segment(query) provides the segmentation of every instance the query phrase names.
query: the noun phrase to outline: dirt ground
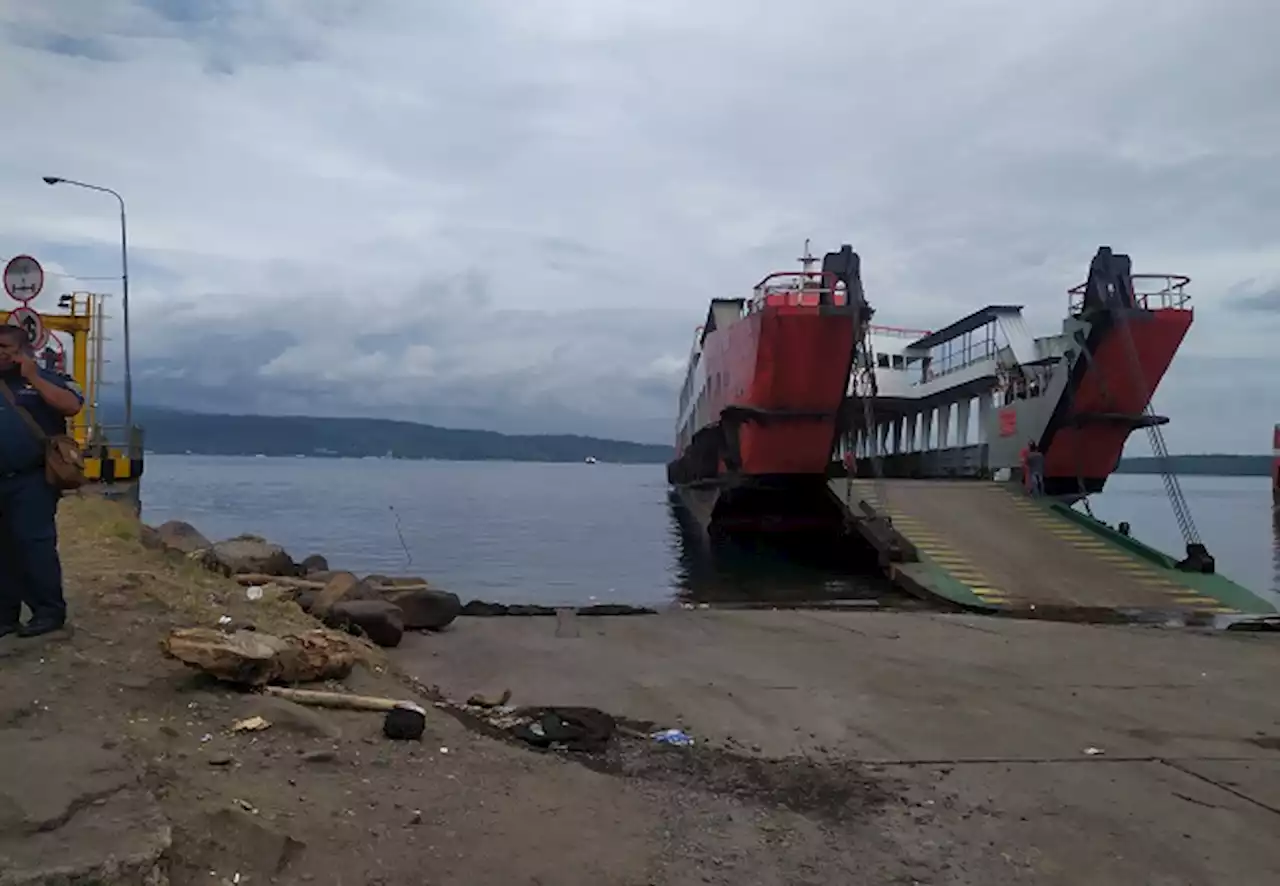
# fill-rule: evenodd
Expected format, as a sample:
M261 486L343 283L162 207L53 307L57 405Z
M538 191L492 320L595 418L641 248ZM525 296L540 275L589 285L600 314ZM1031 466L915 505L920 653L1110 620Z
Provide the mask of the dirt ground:
M315 627L293 604L249 600L238 586L141 546L136 522L104 502L69 499L62 508L62 548L74 628L64 637L0 641L0 886L23 884L537 884L541 886L677 884L1004 884L1263 884L1280 880L1280 851L1273 846L1280 809L1275 780L1280 713L1259 677L1234 682L1232 735L1247 728L1254 743L1234 742L1234 756L1202 753L1200 777L1169 769L1146 751L1150 776L1135 783L1102 764L1082 769L1076 733L1068 735L1072 756L1025 780L1015 760L993 758L980 767L924 759L964 707L970 720L1007 714L991 698L922 699L923 671L911 662L944 658L941 636L927 631L877 666L906 673L900 693L878 699L899 732L915 734L918 747L875 753L838 735L817 742L846 703L861 716L873 708L869 683L848 672L863 701L839 696L840 670L858 663L834 651L889 642L840 627L788 624L775 613L736 613L721 626L714 611L589 621L590 646L556 638L557 619L461 619L445 634L412 637L387 659L376 653L340 689L419 700L429 712L422 742L392 742L381 736L381 715L310 709L221 687L160 655L159 640L172 625L214 625L222 614L266 631ZM507 686L529 704L595 704L613 713L668 725L677 715L707 737L692 748L667 747L630 732L598 755L538 752L487 733L442 706L426 683L453 697ZM1134 789L1159 792L1150 805L1167 807L1157 837L1124 850L1126 793ZM813 679L810 730L800 683L777 711L791 719L785 742L780 722L751 726L753 712L775 710L767 696L798 679ZM772 658L764 644L798 642L815 650L805 668L769 676ZM691 686L717 681L747 693L728 718ZM979 677L993 666L978 654L977 640L958 647L950 668ZM1277 662L1277 646L1260 640L1238 656L1250 669ZM1052 852L1055 833L1072 846L1097 835L1102 850L1075 858ZM232 735L233 722L257 714L273 723L266 731ZM1206 700L1188 695L1188 713L1213 731ZM1244 694L1257 699L1256 717L1240 713ZM820 683L812 665L825 656L831 669ZM1009 648L997 627L983 642ZM668 661L667 670L646 671L644 661ZM1168 679L1171 700L1187 675ZM643 644L625 632L649 632Z

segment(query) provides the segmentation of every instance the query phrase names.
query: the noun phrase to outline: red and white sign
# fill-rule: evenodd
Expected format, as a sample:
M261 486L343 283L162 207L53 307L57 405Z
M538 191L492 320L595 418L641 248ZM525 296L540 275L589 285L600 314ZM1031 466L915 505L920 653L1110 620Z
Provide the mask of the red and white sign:
M1003 409L999 413L999 432L1001 437L1006 437L1013 436L1017 430L1017 414L1014 408Z
M65 372L66 356L65 348L59 336L49 331L46 344L37 355L38 362L45 368L60 372Z
M17 255L10 259L5 266L3 273L3 288L9 296L25 305L35 299L43 289L44 281L44 271L39 262L30 255Z
M10 313L7 325L17 326L25 330L33 350L41 350L49 340L49 332L45 327L41 316L33 309L24 304Z

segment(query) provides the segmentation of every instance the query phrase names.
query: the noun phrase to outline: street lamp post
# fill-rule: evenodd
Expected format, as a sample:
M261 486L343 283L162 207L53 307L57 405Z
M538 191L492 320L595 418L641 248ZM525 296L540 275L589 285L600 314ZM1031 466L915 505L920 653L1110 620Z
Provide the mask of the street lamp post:
M126 433L132 434L132 382L131 369L130 336L129 285L126 212L124 199L118 192L109 188L54 176L44 176L42 181L51 186L61 184L65 184L109 194L115 197L119 204L121 243L121 267L124 352L124 384Z

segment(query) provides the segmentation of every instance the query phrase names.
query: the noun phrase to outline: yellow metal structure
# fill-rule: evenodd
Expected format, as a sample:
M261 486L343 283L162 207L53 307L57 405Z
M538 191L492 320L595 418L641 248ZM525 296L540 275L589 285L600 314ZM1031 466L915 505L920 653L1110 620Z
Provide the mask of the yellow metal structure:
M99 398L101 393L104 359L105 296L95 293L75 292L59 297L60 313L39 313L46 330L70 335L71 344L67 358L68 372L83 391L85 406L71 422L71 434L85 451L85 473L91 482L111 483L137 480L142 474L142 446L135 428L106 429L99 421ZM11 311L0 310L0 324L8 324Z

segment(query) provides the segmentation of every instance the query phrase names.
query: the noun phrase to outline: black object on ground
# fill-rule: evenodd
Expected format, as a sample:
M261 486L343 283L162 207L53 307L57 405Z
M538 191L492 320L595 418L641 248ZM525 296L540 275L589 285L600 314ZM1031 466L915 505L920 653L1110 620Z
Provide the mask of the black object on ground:
M400 705L388 711L384 720L383 731L386 737L393 740L420 740L424 732L426 720L424 711L416 706Z
M584 707L555 707L528 710L521 712L535 717L532 721L516 727L512 732L516 737L530 745L540 748L548 748L555 745L574 751L597 753L604 750L616 731L617 725L615 718L609 714L594 708Z

